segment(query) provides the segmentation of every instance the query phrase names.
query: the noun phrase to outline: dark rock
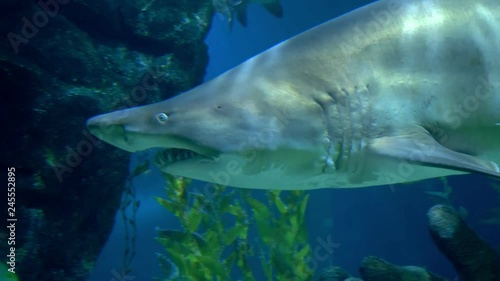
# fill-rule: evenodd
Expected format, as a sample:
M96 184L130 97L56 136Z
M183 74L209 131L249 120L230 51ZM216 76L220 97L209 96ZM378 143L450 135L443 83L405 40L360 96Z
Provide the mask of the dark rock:
M452 263L461 277L461 280L468 281L500 281L500 256L484 241L471 229L467 225L463 220L459 212L455 211L452 206L440 205L436 205L428 211L429 224L431 235L435 243L441 251ZM360 274L364 281L443 281L447 279L426 270L426 269L414 266L400 266L394 265L378 257L371 256L364 259L360 268ZM349 275L340 268L336 267L331 267L324 270L321 274L320 281L352 280L356 278L345 279Z
M360 271L361 276L364 281L445 281L446 279L427 271L426 269L414 266L398 266L391 264L380 258L372 256L363 259Z
M351 277L351 275L343 270L342 268L338 267L331 266L329 267L324 269L321 273L319 279L319 281L343 281Z
M203 40L210 24L212 10L209 1L189 1L182 5L177 1L152 1L146 15L142 5L148 3L139 1L55 0L40 1L53 4L47 11L35 1L7 1L0 3L0 28L8 37L0 42L0 82L2 86L0 127L4 133L0 164L3 168L16 167L16 270L23 281L85 280L112 228L127 174L129 154L104 144L89 134L85 128L85 122L89 117L112 110L155 102L189 89L202 81L208 58ZM167 19L173 11L186 17ZM8 244L1 243L0 251L6 254ZM0 232L0 237L7 235L4 227Z
M213 15L213 6L211 1L175 1L177 0L166 1L169 5L165 5L165 1L152 0L140 0L138 1L128 1L121 8L125 24L134 35L140 38L153 40L158 42L165 46L188 46L194 43L198 44L197 39L204 38L210 22L205 19ZM192 36L184 36L189 33Z
M500 280L500 256L483 240L471 229L467 225L460 216L451 206L441 205L436 205L429 210L428 215L431 234L434 241L441 251L451 262L459 274L462 280L473 281L496 281Z

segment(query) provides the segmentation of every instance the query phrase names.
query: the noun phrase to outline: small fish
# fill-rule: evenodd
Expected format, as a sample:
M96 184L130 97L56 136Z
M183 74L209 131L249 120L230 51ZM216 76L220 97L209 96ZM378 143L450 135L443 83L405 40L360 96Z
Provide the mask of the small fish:
M136 166L133 170L131 174L132 177L135 177L140 175L147 174L150 172L151 172L150 165L149 161L145 159L143 163Z
M273 15L277 17L283 17L283 10L279 0L212 0L213 5L216 11L223 17L227 18L229 27L231 28L233 19L233 14L236 13L236 16L241 25L245 27L247 26L247 12L246 14L248 4L255 3L264 6L265 9Z

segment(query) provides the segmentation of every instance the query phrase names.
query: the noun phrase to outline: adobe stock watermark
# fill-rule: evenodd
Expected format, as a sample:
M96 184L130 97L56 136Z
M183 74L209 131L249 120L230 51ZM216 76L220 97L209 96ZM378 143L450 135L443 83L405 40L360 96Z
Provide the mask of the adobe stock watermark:
M131 281L136 279L136 276L135 276L128 274L122 270L123 271L119 272L115 269L113 269L112 268L111 273L113 277L109 280L112 281Z
M73 147L68 145L65 147L66 153L64 159L64 163L53 163L52 168L59 182L62 182L64 174L72 173L74 169L81 165L84 159L90 156L94 148L103 142L99 137L105 134L112 134L116 127L112 126L111 119L110 122L103 122L103 125L99 127L99 129L90 133L88 129L86 128L81 131L83 138ZM130 98L124 100L125 105L121 106L123 117L130 113L124 109L136 107L148 97L150 91L157 89L158 85L165 79L163 78L167 73L162 71L158 65L155 70L150 67L142 80L142 85L136 86L132 89L129 95Z
M40 0L36 3L41 9L35 12L31 17L31 19L25 16L21 18L22 24L21 30L18 33L12 32L7 33L7 37L14 51L17 55L19 52L19 48L21 44L28 44L30 40L36 36L41 28L43 28L49 23L50 19L54 17L59 13L61 5L67 5L71 0Z

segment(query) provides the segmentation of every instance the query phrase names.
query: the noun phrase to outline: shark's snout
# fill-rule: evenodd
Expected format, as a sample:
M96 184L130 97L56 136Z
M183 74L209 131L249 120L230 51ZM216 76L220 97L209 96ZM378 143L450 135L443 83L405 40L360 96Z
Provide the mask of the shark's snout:
M118 120L112 118L112 113L97 116L89 119L86 123L87 129L95 136L107 142L127 151L131 152L135 151L128 146L127 134L124 126L122 122L118 122Z
M109 117L108 119L107 114L105 115L101 115L91 118L87 120L86 125L89 131L93 134L100 138L111 132L118 130L123 130L123 125L112 122Z
M100 131L101 129L102 128L110 124L106 124L106 119L101 117L102 116L95 116L97 117L93 117L87 120L86 125L86 126L91 132Z

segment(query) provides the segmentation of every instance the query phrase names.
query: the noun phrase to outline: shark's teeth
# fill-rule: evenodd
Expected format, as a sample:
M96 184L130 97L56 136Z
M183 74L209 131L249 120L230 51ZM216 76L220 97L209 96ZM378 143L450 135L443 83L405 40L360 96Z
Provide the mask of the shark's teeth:
M192 158L198 155L196 152L190 150L184 149L180 149L172 148L170 149L166 149L161 151L157 153L155 159L155 163L161 166L167 165L180 161Z

